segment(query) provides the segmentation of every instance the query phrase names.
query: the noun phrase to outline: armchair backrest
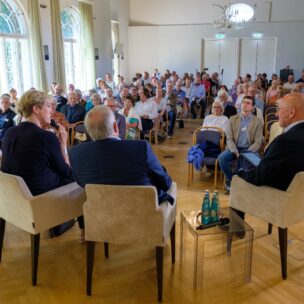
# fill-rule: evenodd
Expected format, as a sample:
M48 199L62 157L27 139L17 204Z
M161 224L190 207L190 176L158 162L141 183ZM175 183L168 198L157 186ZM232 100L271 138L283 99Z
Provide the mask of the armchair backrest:
M33 227L34 219L33 213L30 201L33 197L27 186L24 181L21 177L1 172L0 173L0 217L9 222L21 228L26 231L31 232L33 231Z
M210 126L207 127L200 127L195 130L193 137L193 143L194 145L202 143L203 141L207 141L211 142L220 147L223 152L224 146L224 139L225 135L222 129L217 127Z
M88 184L85 188L87 197L87 201L84 205L85 231L87 240L120 244L128 244L133 243L149 245L160 246L164 244L164 233L163 228L164 220L163 215L158 205L158 200L156 188L152 186L125 186L93 184Z

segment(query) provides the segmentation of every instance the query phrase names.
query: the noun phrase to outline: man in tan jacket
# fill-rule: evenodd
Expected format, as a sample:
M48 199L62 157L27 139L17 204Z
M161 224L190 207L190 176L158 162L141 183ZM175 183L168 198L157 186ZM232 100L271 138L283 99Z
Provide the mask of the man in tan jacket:
M229 120L228 126L225 131L226 135L227 145L227 149L218 156L219 165L224 173L226 178L226 184L225 186L228 193L230 190L230 185L233 174L232 169L232 163L235 159L239 159L241 152L248 150L253 152L257 152L260 148L263 138L263 125L261 120L252 114L255 104L254 98L249 96L245 96L242 101L241 106L241 113L233 116Z

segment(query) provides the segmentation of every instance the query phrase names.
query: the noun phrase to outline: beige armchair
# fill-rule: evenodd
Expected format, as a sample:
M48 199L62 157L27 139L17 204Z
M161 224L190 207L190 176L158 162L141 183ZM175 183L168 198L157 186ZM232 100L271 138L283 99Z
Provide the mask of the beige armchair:
M257 217L269 223L271 228L273 223L274 225L278 226L282 274L283 279L287 279L287 245L288 227L304 220L304 206L303 202L304 192L304 172L298 172L295 176L286 192L266 186L256 186L249 183L237 176L233 176L230 193L230 207L240 210L246 213ZM271 229L269 229L269 233L271 233Z
M32 196L27 186L21 177L0 172L0 263L1 261L3 243L6 221L14 225L31 234L32 262L32 283L35 287L37 283L37 276L40 236L40 233L74 218L81 216L83 213L83 204L86 198L84 190L76 183L72 183L58 188L40 195Z
M163 248L170 235L171 241L172 264L175 262L175 229L176 207L176 183L173 183L169 193L174 197L175 201L173 206L166 201L159 206L156 188L152 186L125 186L103 185L86 185L87 202L84 205L85 229L85 235L87 242L87 294L91 296L92 284L92 277L95 247L95 242L105 242L105 256L108 257L108 243L123 244L137 244L148 245L156 247L157 280L158 284L158 301L162 302L162 283L163 261Z

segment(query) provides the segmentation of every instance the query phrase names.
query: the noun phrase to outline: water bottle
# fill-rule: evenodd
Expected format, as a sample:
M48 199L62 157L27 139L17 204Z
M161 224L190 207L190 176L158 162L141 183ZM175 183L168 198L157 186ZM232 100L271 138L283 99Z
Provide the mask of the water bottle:
M215 193L213 193L211 206L210 207L210 222L213 222L218 221L218 211L219 207L218 203L217 194Z
M210 207L210 197L209 192L205 191L204 197L202 205L202 213L201 220L203 225L206 224L207 224L211 221L209 221Z
M216 194L217 200L217 206L218 204L217 212L217 216L219 220L221 218L220 213L220 203L219 194L218 190L215 190L214 193Z

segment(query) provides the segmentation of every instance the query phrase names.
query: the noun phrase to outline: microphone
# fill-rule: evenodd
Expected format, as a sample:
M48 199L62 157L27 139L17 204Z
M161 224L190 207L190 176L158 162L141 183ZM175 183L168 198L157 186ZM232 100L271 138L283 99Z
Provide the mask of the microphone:
M196 230L201 230L213 227L218 225L221 226L228 224L229 224L230 221L229 218L221 218L220 220L207 224L201 225L197 227L196 226Z
M56 129L57 131L59 128L59 127L57 123L56 124L55 120L51 119L51 121L50 125Z

